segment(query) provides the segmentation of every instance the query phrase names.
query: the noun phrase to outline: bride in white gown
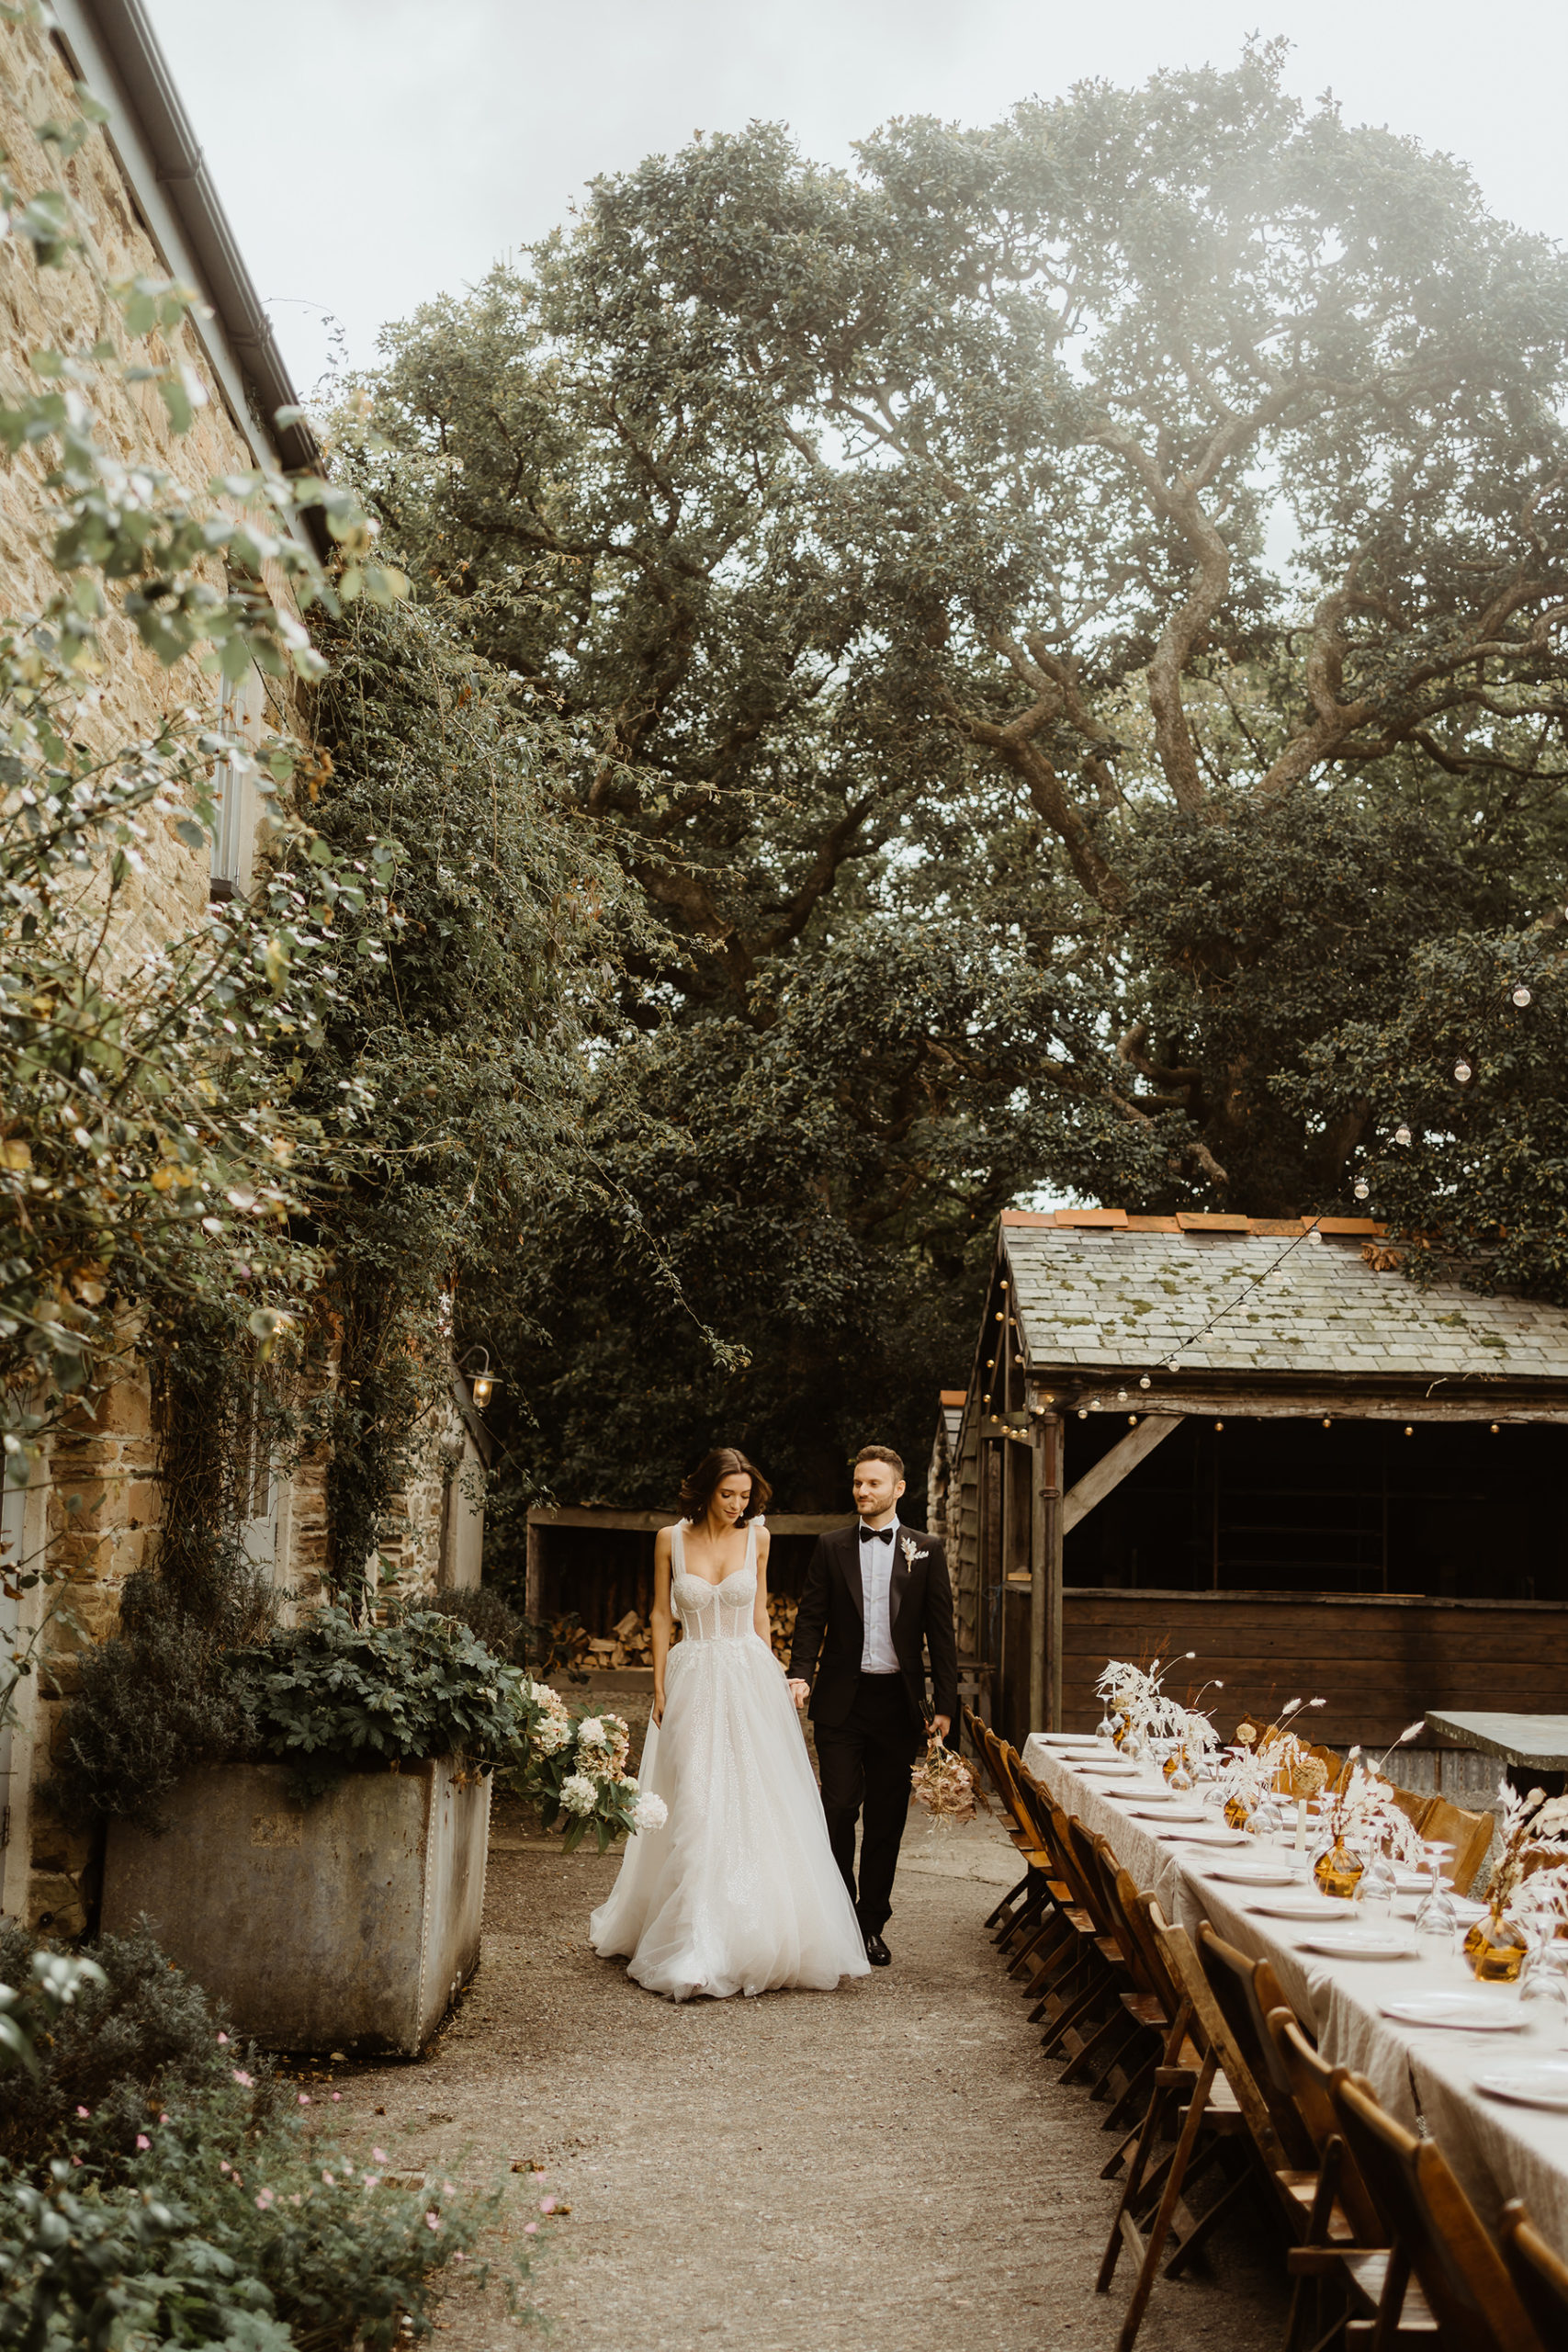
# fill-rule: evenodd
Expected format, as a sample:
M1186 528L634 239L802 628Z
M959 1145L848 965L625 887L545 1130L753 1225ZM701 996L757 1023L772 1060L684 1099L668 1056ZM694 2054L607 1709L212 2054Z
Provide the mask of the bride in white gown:
M640 1789L660 1796L668 1810L665 1826L631 1838L612 1895L591 1916L590 1937L600 1956L628 1956L630 1975L647 1988L677 2000L794 1987L832 1988L842 1976L868 1973L863 1934L829 1843L822 1806L783 1668L772 1654L766 1600L767 1534L758 1518L769 1491L750 1464L732 1448L708 1454L681 1493L691 1517L657 1535L653 1612L654 1708L639 1770ZM671 1649L676 1616L684 1637Z

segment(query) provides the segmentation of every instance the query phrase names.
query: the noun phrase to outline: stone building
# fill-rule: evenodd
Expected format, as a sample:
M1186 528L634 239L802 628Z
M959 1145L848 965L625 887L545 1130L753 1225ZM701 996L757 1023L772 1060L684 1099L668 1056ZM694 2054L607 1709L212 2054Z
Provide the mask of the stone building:
M167 349L204 394L190 431L176 438L154 387L107 384L95 405L100 436L123 458L151 460L188 481L259 468L312 470L320 454L305 425L272 422L296 396L140 0L52 0L53 29L28 22L0 24L0 147L23 198L63 187L83 247L63 267L41 269L17 239L0 239L0 397L10 399L27 379L33 351L89 346L112 317L107 288L141 273L197 288L208 309L178 330ZM4 1559L70 1569L70 1610L81 1634L45 1632L46 1674L21 1682L8 1727L0 1728L0 1913L73 1929L83 1919L77 1880L84 1860L31 1797L71 1677L71 1641L114 1631L124 1578L143 1563L162 1507L146 1385L129 1381L109 1392L92 1423L70 1433L26 1491L6 1490ZM401 1582L478 1581L478 1512L460 1467L478 1463L481 1431L459 1382L446 1428L431 1430L428 1464L401 1499L391 1546ZM152 846L130 914L148 937L168 938L196 921L209 899L248 890L260 850L258 801L231 768L219 775L220 820L209 849L193 851L169 827ZM301 1600L318 1589L325 1555L324 1464L309 1459L284 1478L268 1460L254 1464L243 1539L285 1592ZM126 623L108 622L102 724L121 742L152 734L160 713L182 707L212 709L219 691L192 662L165 670ZM40 608L55 587L42 462L27 453L0 468L0 609L17 617ZM253 672L243 688L221 694L224 729L254 739L274 729L308 739L310 718L299 687ZM107 119L64 162L34 127L73 118L78 81L107 108ZM44 1605L37 1592L0 1603L0 1649L30 1633L27 1611ZM281 576L266 584L278 601L289 594Z

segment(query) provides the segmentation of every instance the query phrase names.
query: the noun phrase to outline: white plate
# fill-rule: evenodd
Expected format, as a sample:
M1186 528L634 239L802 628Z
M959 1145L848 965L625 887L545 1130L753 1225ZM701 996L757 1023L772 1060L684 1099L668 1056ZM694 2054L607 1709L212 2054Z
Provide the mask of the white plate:
M1461 1991L1416 1996L1382 2004L1382 2015L1411 2027L1486 2031L1509 2031L1521 2030L1528 2021L1523 2010L1484 1995Z
M1223 1883L1255 1887L1282 1887L1299 1885L1301 1881L1298 1873L1281 1865L1261 1863L1250 1866L1235 1863L1211 1865L1204 1874Z
M1163 1823L1201 1823L1207 1817L1200 1808L1186 1808L1175 1806L1149 1809L1143 1802L1129 1804L1131 1818Z
M1227 1829L1185 1830L1173 1826L1165 1833L1173 1840L1194 1846L1213 1848L1244 1848L1252 1842L1244 1832Z
M1299 1949L1320 1956L1363 1961L1393 1961L1415 1959L1419 1955L1415 1941L1351 1927L1338 1932L1331 1932L1302 1940Z
M1313 1922L1324 1925L1337 1924L1348 1917L1349 1905L1346 1902L1319 1897L1312 1898L1303 1896L1249 1903L1244 1907L1250 1913L1275 1919Z
M1527 2067L1476 2077L1477 2087L1495 2098L1516 2104L1559 2112L1568 2112L1568 2064L1562 2062L1544 2062Z
M1100 1740L1096 1735L1073 1735L1063 1733L1042 1733L1030 1736L1043 1746L1082 1749L1091 1751L1109 1748L1111 1743Z
M1084 1777L1099 1778L1103 1777L1136 1777L1141 1770L1140 1767L1131 1763L1111 1762L1087 1763L1078 1768Z

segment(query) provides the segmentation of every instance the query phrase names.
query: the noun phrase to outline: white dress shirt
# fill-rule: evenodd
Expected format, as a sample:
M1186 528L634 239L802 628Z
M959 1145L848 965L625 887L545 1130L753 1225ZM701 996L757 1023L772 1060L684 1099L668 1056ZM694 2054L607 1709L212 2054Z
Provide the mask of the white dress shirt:
M896 1517L891 1526L892 1542L881 1540L882 1531L874 1531L878 1540L863 1541L859 1528L856 1536L863 1598L863 1634L861 1672L870 1675L890 1675L901 1672L893 1645L890 1611L891 1576L901 1531Z

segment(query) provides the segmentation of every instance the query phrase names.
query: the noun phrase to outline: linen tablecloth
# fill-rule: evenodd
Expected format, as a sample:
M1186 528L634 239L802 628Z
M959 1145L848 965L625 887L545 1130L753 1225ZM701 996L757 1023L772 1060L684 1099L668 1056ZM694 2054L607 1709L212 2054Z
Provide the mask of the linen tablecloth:
M1422 2118L1485 2222L1495 2228L1504 2201L1521 2196L1543 2235L1568 2259L1568 2116L1506 2105L1474 2086L1480 2075L1568 2057L1559 2028L1532 2019L1521 2031L1502 2033L1415 2028L1381 2015L1383 2002L1445 1990L1475 1992L1476 1984L1461 1954L1438 1952L1405 1962L1333 1960L1303 1951L1312 1926L1263 1917L1248 1906L1272 1899L1270 1891L1225 1883L1211 1875L1226 1855L1288 1857L1282 1846L1207 1850L1180 1844L1177 1831L1130 1817L1139 1792L1164 1790L1157 1772L1097 1781L1076 1768L1065 1752L1034 1736L1025 1746L1022 1761L1065 1811L1104 1838L1138 1887L1156 1895L1167 1918L1193 1935L1203 1918L1237 1949L1270 1961L1297 2015L1314 2029L1323 2057L1368 2076L1383 2106L1412 2131ZM1485 1988L1499 2004L1517 2002L1517 1989ZM1396 1913L1391 1926L1409 1927Z

